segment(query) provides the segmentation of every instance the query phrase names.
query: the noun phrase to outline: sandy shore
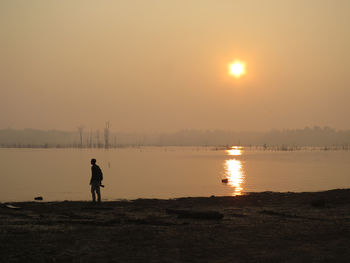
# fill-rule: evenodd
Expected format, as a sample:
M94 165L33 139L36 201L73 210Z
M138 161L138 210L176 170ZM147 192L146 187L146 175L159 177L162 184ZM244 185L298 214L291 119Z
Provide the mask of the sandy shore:
M279 193L265 192L233 197L183 198L172 200L139 199L131 201L105 202L98 206L87 202L32 202L10 203L18 208L10 208L4 203L0 204L0 262L350 262L350 189L311 193Z

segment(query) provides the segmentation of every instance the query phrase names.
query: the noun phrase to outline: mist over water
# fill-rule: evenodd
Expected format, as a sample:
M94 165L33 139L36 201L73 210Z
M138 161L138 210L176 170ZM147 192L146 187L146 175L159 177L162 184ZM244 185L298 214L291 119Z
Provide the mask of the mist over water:
M95 157L103 172L105 187L102 191L102 196L105 200L145 198L171 198L187 196L236 195L248 192L267 191L315 191L350 187L350 179L348 175L350 151L327 151L305 150L289 152L279 151L258 151L246 149L218 150L208 147L143 147L141 148L111 149L107 150L101 149L0 149L0 157L2 161L2 179L4 183L0 185L0 201L30 201L36 196L42 195L46 201L61 200L90 200L90 189L89 182L91 174L90 165L90 159ZM220 182L224 177L229 179L227 185Z
M1 176L1 199L31 200L34 195L43 195L50 200L77 199L88 199L89 160L93 157L97 158L106 175L104 198L165 197L207 195L225 195L240 194L246 191L275 190L318 190L348 186L343 173L347 167L347 152L256 153L245 150L238 156L228 155L226 151L192 150L188 148L159 148L119 149L132 146L182 146L255 145L285 149L303 146L319 146L332 149L350 150L350 124L348 120L350 89L349 61L350 31L349 23L350 1L311 0L227 1L185 0L171 1L115 1L99 0L52 1L33 0L29 1L0 1L0 88L0 143L4 172ZM226 185L221 184L222 177L229 179ZM114 148L106 152L101 148Z
M350 102L350 0L97 0L0 0L0 246L1 262L244 262L349 262L350 205ZM301 194L279 193L288 192L322 192ZM137 198L152 199L128 202Z

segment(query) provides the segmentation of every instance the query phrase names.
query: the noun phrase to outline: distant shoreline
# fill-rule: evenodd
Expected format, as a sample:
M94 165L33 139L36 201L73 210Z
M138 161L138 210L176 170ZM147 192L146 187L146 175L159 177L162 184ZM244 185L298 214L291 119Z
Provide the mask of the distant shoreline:
M107 148L103 147L85 147L63 146L52 146L54 145L47 146L43 145L33 146L27 146L23 145L19 146L6 146L0 145L0 149L39 149L58 150L62 150L66 149L71 150L112 150L135 149L139 149L156 148L160 149L175 148L196 148L205 149L213 151L217 151L230 149L232 147L239 146L244 148L244 150L253 151L264 151L268 152L275 151L289 152L296 151L346 151L346 152L350 151L350 145L336 145L314 146L305 146L285 145L280 145L220 145L157 145L134 145L112 146Z
M85 129L81 126L75 131L44 130L32 129L0 129L0 147L28 148L114 148L129 147L152 146L212 146L241 145L248 146L252 145L282 147L282 146L289 147L313 146L330 148L335 147L350 148L350 130L341 130L328 127L321 127L317 126L300 129L276 129L268 131L238 131L218 129L205 130L195 129L186 129L170 132L126 132L110 131L109 128L107 133L98 130L94 131Z

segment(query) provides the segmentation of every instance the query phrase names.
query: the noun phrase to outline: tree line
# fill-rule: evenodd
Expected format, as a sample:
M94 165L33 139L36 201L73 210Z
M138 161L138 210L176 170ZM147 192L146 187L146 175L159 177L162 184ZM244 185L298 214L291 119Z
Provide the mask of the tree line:
M313 146L324 147L324 149L350 149L350 130L338 130L327 127L307 127L303 129L295 129L273 130L264 132L244 131L206 130L198 130L190 129L166 133L139 133L111 132L107 121L106 126L103 130L88 130L78 126L78 131L68 131L25 129L21 130L11 129L4 129L0 130L0 147L27 148L109 148L128 147L151 146L227 146L231 145L252 146L259 146L263 148L289 149L304 146Z

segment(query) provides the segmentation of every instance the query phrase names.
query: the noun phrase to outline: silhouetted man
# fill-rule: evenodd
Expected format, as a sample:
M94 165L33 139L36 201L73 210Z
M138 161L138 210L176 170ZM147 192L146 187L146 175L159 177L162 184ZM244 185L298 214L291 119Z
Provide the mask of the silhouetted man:
M103 179L103 175L101 170L99 166L97 165L96 164L96 159L91 159L91 163L92 167L91 168L92 174L90 182L91 187L92 199L93 202L96 202L96 197L95 192L97 193L98 201L99 202L101 202L101 199L100 186Z

